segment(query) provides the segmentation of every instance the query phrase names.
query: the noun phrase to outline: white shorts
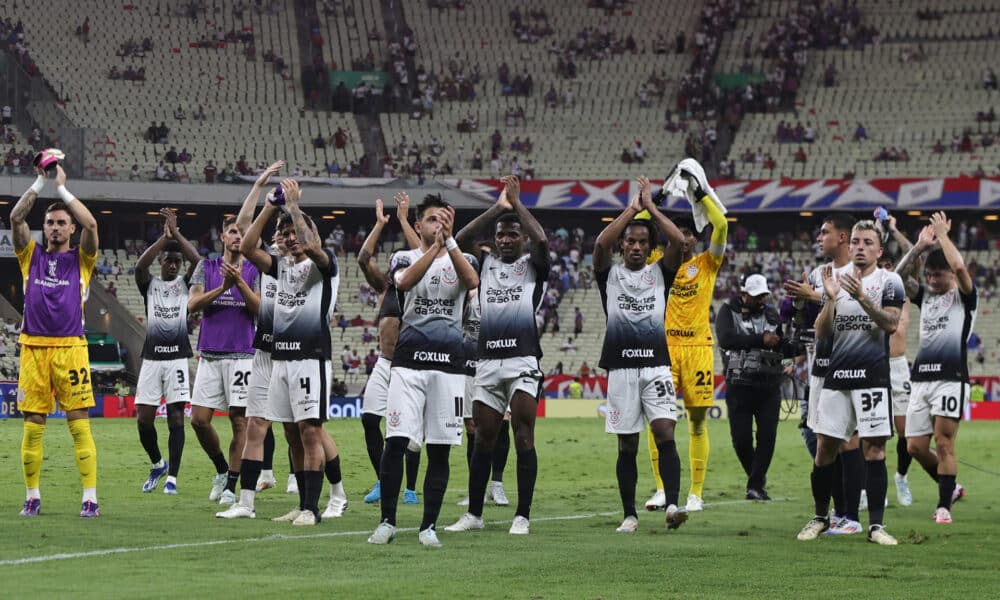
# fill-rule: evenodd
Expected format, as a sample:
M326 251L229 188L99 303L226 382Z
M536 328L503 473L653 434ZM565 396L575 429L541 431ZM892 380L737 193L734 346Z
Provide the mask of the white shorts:
M258 350L254 354L248 388L247 406L246 417L266 418L269 399L268 391L272 372L272 361L270 352Z
M911 392L910 372L909 365L905 356L901 356L889 359L893 416L906 416L908 411L908 404Z
M825 378L809 375L809 391L807 399L807 427L812 430L816 431L819 399L823 388Z
M608 380L607 407L605 432L615 434L630 434L642 432L645 427L643 417L650 422L659 419L677 420L677 401L670 366L633 369L613 369L609 371Z
M964 409L969 400L970 388L967 383L955 381L931 381L927 382L914 382L907 415L906 437L914 437L932 435L934 431L933 418L938 416L956 419L963 418Z
M198 365L191 402L193 406L200 406L225 411L231 407L236 408L246 407L247 403L250 375L252 371L253 358L229 359L211 359L202 357Z
M866 388L868 389L845 390L823 389L818 402L816 433L848 441L856 430L860 438L870 438L889 437L893 435L889 392L887 388Z
M502 415L507 411L515 392L523 391L533 398L537 398L540 384L543 378L537 358L533 356L499 359L480 359L477 365L473 400L484 404Z
M474 396L475 384L475 376L471 375L465 375L465 392L463 406L463 419L472 419L472 408Z
M372 372L367 381L364 389L362 409L363 414L373 414L381 417L385 417L389 388L391 361L381 356L377 361Z
M446 373L434 370L419 370L392 366L386 415L386 438L403 437L425 444L462 445L464 405L464 375Z
M136 387L135 405L159 406L163 398L166 404L190 402L191 398L190 392L189 367L187 357L169 360L159 360L145 359L142 364Z
M268 391L268 398L266 418L271 421L284 423L311 420L325 421L328 417L329 393L329 383L332 377L331 366L329 360L319 359L290 360L273 360L272 374Z

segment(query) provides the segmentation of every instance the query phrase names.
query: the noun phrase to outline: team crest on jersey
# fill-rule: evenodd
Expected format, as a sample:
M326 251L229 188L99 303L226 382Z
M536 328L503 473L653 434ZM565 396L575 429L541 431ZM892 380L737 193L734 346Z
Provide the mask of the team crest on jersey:
M689 279L694 278L698 274L699 270L698 266L695 264L689 264L685 270L685 274Z
M928 318L937 318L946 314L954 303L954 294L947 293L936 297L929 301L924 301L922 308L927 314Z
M441 280L445 285L452 286L456 284L458 280L457 274L453 267L447 266L442 269L441 276Z
M641 281L645 287L652 287L655 283L655 278L653 273L651 269L647 269L642 272Z
M874 302L878 299L880 294L882 291L882 282L866 288L864 290L865 295ZM887 297L892 298L893 296L891 286L888 289Z
M401 416L399 411L392 411L387 414L387 420L388 424L394 427L399 427L401 423Z
M55 258L51 260L48 260L48 277L53 278L57 278L57 268L58 262Z
M527 262L524 260L519 260L514 263L513 267L513 271L515 275L520 276L524 275L527 270Z

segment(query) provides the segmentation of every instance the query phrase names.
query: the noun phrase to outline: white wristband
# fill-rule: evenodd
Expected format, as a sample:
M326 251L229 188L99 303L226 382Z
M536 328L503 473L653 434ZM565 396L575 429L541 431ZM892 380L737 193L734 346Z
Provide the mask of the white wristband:
M32 191L37 195L41 192L44 186L45 182L45 177L41 175L38 175L35 181L29 188Z
M449 252L459 247L456 241L453 237L448 237L445 243L446 248Z
M65 204L69 205L72 201L76 200L75 196L66 189L66 187L61 185L57 187L57 192Z

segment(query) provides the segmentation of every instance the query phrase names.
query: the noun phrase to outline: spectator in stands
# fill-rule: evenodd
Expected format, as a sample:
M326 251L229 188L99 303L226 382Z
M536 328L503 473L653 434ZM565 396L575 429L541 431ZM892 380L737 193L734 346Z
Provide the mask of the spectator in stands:
M326 140L321 133L318 133L316 138L313 141L314 149L326 149Z
M205 182L210 184L215 183L218 170L211 159L207 164L204 168L204 172Z
M972 175L973 178L982 179L988 176L980 163Z
M938 139L933 147L933 154L943 154L946 148L942 142L942 140Z
M202 105L198 105L197 110L192 114L192 118L197 121L202 121L206 119L206 115L203 109Z
M800 146L794 156L794 162L799 163L803 163L807 162L807 155L803 147Z
M167 144L169 140L169 128L165 124L165 122L161 122L159 126L156 131L156 143L163 144Z
M7 334L12 335L18 335L21 330L20 325L18 321L12 318L7 318L4 329Z
M182 121L186 119L186 113L182 107L178 106L174 111L174 116L175 120Z
M176 164L178 161L178 154L175 147L171 146L169 150L166 152L165 157L166 162L172 165Z
M477 147L474 152L472 160L472 170L482 171L483 167L483 161L481 149Z
M0 121L4 126L8 126L12 124L12 107L5 104L0 111Z
M133 164L129 173L129 181L133 181L141 179L141 173L138 164Z
M984 89L991 90L998 90L998 82L997 77L992 67L988 66L983 70L983 85Z
M378 360L378 355L374 349L370 349L369 353L365 357L364 361L365 367L365 371L366 375L370 377Z
M643 163L646 157L646 151L642 144L641 140L635 139L633 145L631 152L633 162L639 163Z
M117 298L117 289L115 286L114 281L109 281L107 288L106 286L106 291L113 297Z
M160 161L155 171L154 180L159 181L170 181L169 171L163 161Z
M9 349L6 337L0 335L0 358L7 358L9 351Z
M111 268L110 275L116 279L122 274L122 268L118 261L115 261Z
M345 316L342 313L337 320L337 325L341 330L341 335L340 339L343 340L346 329L349 325L349 323ZM345 345L345 349L347 348Z
M567 342L560 346L560 350L564 353L572 352L576 353L578 349L574 342L572 337L567 339Z
M562 361L558 361L554 367L548 372L548 375L552 376L559 375L563 375L564 369Z
M112 66L108 75L109 79L114 80L119 80L123 77L120 72L116 66Z
M863 140L868 140L867 132L865 127L859 122L854 133L853 139L857 142Z
M589 378L592 374L592 370L586 361L583 361L580 366L578 372L578 376L581 378Z
M178 162L184 164L190 163L192 159L192 156L185 147L178 155Z
M584 316L582 312L579 307L575 307L574 328L574 336L577 337L583 332Z

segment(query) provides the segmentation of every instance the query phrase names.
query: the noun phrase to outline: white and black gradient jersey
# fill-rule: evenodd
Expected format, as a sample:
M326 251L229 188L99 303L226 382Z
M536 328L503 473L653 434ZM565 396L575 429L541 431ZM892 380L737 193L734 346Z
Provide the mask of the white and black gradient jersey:
M400 293L402 312L400 333L393 355L393 367L403 367L418 370L432 370L455 374L465 374L465 352L463 346L464 335L462 325L467 290L460 280L449 254L434 259L422 278L410 290ZM390 260L390 278L394 281L399 272L415 263L423 253L418 250L406 250L395 253ZM466 254L466 259L475 264L475 257Z
M339 276L337 259L333 253L325 249L330 264L324 269L309 258L297 263L287 260L273 260L268 274L277 280L277 290L274 306L272 359L286 361L313 359L329 359L331 355L331 344L329 328L329 319L335 303Z
M890 387L889 356L889 334L875 324L859 303L842 288L836 299L833 327L833 345L828 369L824 381L824 389L845 390ZM902 280L897 273L879 268L860 280L863 292L876 307L890 307L901 308L905 300L905 293Z
M153 360L171 360L179 358L191 358L193 354L188 335L187 314L187 304L189 296L189 285L185 278L179 276L168 282L156 276L145 282L141 281L137 275L136 280L146 306L146 321L147 331L142 352L142 358Z
M633 369L671 365L664 330L664 320L668 294L676 274L676 270L668 269L660 260L635 271L630 270L621 264L614 264L607 270L595 273L596 278L606 316L607 323L599 366L605 370L628 368Z
M278 284L275 278L266 273L261 273L260 282L260 301L256 324L256 329L253 344L254 349L272 352L273 338L273 322L275 301ZM266 248L273 261L283 260L271 246Z
M480 284L478 297L481 313L481 318L478 341L478 357L482 359L500 359L527 356L541 358L542 354L535 316L544 290L543 282L548 278L549 265L536 266L530 254L525 254L508 263L490 254L485 254L480 271Z
M817 338L815 343L807 348L807 362L810 366L809 369L810 375L821 378L825 377L833 344L832 337ZM808 276L808 281L813 288L821 296L821 305L827 300L822 278L822 270L827 266L834 266L831 262L815 268ZM839 268L834 267L834 274L838 277L844 273L853 274L854 266L851 261Z
M943 294L935 294L922 285L913 301L920 309L919 347L912 368L911 381L968 381L967 342L975 322L978 305L978 290L974 287L970 295L965 295L956 287Z
M476 371L476 364L478 357L478 343L481 326L481 306L478 300L478 289L469 292L464 311L463 322L463 331L464 339L463 344L465 355L466 375L474 376Z

